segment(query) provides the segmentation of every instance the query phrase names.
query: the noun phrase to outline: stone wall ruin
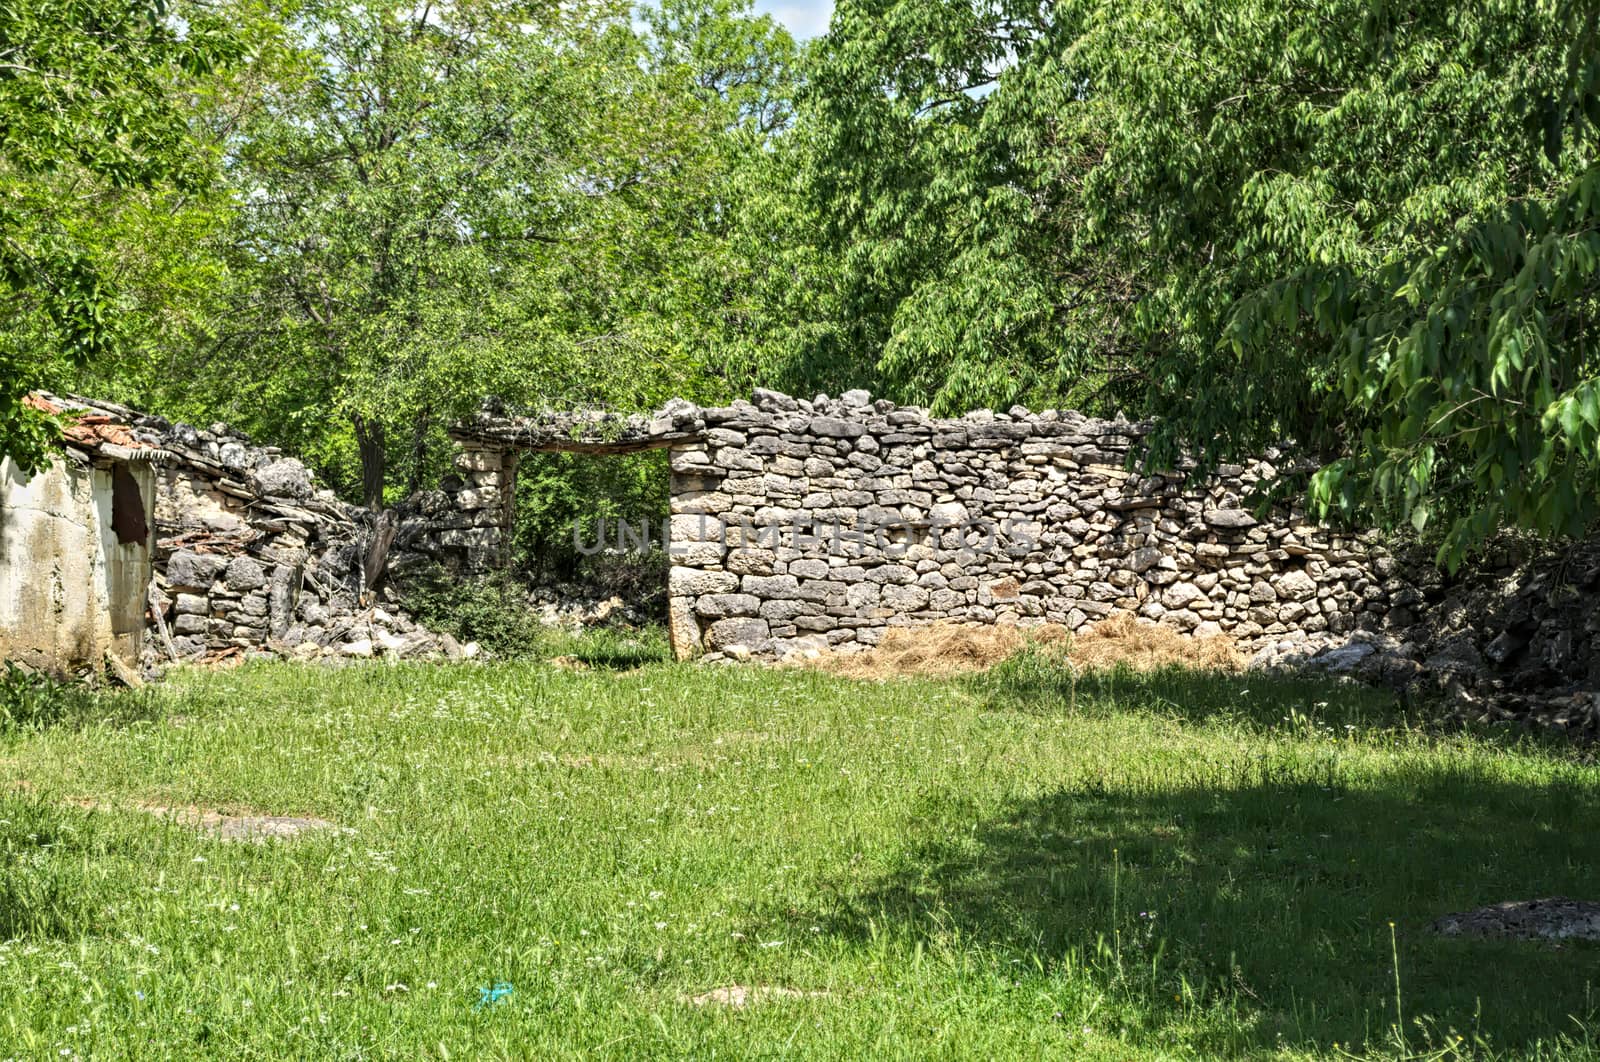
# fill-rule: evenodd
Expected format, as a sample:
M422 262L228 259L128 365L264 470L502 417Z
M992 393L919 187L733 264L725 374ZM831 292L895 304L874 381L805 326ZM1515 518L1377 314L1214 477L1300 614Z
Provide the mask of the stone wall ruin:
M510 418L487 413L456 429L468 463L479 454L545 449L622 452L656 446L671 450L670 597L671 638L677 655L781 656L814 648L846 649L876 645L887 627L950 621L1061 625L1076 631L1121 610L1194 634L1228 634L1249 652L1282 652L1320 633L1337 635L1406 622L1407 589L1372 535L1350 536L1317 526L1294 504L1276 506L1261 520L1251 511L1251 491L1275 475L1276 451L1248 465L1222 467L1201 486L1188 486L1183 471L1146 477L1127 468L1148 426L1067 412L981 411L950 420L855 392L808 401L759 390L754 401L707 408L676 401L654 416L625 418L602 414Z
M154 466L152 540L147 610L141 588L137 612L149 625L142 645L145 665L261 657L348 658L423 656L449 648L406 616L391 588L365 586L362 557L372 537L374 515L320 487L302 463L272 446L259 446L220 423L201 428L169 421L115 404L73 396L54 400L72 414L118 425L136 444L161 454Z

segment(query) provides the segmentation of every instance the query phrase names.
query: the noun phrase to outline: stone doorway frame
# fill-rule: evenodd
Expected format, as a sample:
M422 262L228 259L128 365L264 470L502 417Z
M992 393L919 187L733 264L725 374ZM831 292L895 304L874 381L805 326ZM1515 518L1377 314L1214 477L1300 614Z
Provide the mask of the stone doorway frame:
M508 416L497 404L489 403L476 417L456 424L449 433L460 449L454 461L462 482L454 498L467 526L441 532L439 546L457 552L464 575L506 570L510 563L518 460L521 453L558 452L598 455L624 455L659 449L669 450L675 482L681 453L704 448L706 425L696 405L676 398L652 416L596 412L553 412L528 416ZM669 596L669 638L675 657L683 660L700 652L699 638L688 639L684 632L694 628L693 617L676 614L690 606ZM677 495L676 482L669 486L669 497Z

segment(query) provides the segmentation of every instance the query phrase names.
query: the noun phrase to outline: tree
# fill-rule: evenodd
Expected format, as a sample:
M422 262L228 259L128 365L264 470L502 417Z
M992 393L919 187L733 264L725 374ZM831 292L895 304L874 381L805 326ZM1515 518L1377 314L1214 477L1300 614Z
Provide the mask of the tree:
M493 391L520 398L556 381L581 382L576 347L540 325L561 315L571 292L550 284L547 250L581 237L581 209L608 177L590 168L595 103L609 92L604 75L618 51L615 16L588 23L535 5L470 2L405 10L312 0L297 8L287 23L297 55L266 88L232 139L227 177L241 205L227 249L235 279L234 310L239 322L214 349L213 372L253 368L232 403L257 408L254 427L328 461L353 441L365 503L381 508L392 457L409 465L409 488L417 487L434 432Z
M59 428L22 399L57 373L115 355L129 344L133 324L125 313L132 273L140 270L109 221L165 192L195 193L212 181L215 160L190 135L187 92L221 65L243 58L258 20L230 26L203 7L189 8L181 19L171 15L164 0L43 0L39 3L6 5L0 15L0 311L0 451L29 472L43 465Z
M329 0L306 0L285 15L287 52L233 107L226 135L226 179L236 208L234 223L214 243L228 270L225 298L187 373L152 376L143 387L153 404L202 419L223 418L306 455L341 488L358 489L370 506L416 489L438 465L444 428L491 393L517 404L653 407L674 393L712 399L726 387L709 370L727 292L738 287L739 267L728 255L731 183L745 153L760 150L764 129L788 114L781 86L794 46L775 26L723 1L672 4L636 27L625 4L555 5L484 0L400 10Z
M1508 453L1540 483L1538 435L1583 419L1583 398L1555 409L1528 393L1530 416L1465 425L1494 404L1479 400L1439 421L1471 392L1399 395L1392 361L1425 304L1440 311L1431 329L1464 339L1420 372L1470 381L1479 345L1489 343L1493 286L1469 280L1477 326L1438 300L1476 233L1540 230L1527 219L1578 216L1551 208L1592 161L1593 139L1550 138L1544 101L1562 100L1568 128L1589 99L1593 48L1575 4L1370 4L1353 0L1255 0L1225 5L1163 0L1105 2L845 0L800 113L816 146L808 186L847 276L852 359L892 387L950 410L974 401L1090 399L1161 416L1153 461L1168 462L1185 445L1213 462L1289 437L1330 464L1314 498L1385 517L1427 514L1419 499L1467 516L1446 553L1456 553L1502 520L1546 531L1581 525L1580 485L1547 483L1520 500L1495 485ZM1499 437L1480 477L1437 479L1444 451L1412 445L1423 407L1457 448ZM1506 251L1494 269L1545 290L1517 238L1491 240ZM1578 314L1550 335L1578 365L1589 357ZM1559 297L1574 309L1585 304L1587 288L1573 283Z

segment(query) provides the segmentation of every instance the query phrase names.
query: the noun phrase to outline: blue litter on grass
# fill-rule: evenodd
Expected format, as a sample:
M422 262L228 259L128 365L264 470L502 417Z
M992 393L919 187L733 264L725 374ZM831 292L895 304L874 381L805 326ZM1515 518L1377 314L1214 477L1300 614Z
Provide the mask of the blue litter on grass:
M474 1009L479 1009L496 1004L512 993L514 987L508 982L495 982L492 987L479 987L480 998Z

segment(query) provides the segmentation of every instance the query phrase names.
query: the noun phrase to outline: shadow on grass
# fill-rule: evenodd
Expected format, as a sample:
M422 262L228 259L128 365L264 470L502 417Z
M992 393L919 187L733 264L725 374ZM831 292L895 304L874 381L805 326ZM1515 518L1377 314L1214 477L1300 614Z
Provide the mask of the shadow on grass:
M1093 717L1134 712L1159 715L1192 723L1219 722L1241 724L1254 729L1282 729L1286 723L1341 732L1345 729L1415 729L1427 726L1436 715L1426 704L1405 704L1391 691L1325 675L1270 675L1261 673L1191 670L1175 666L1141 673L1122 666L1076 672L1047 653L1035 651L1019 654L999 666L969 680L973 691L992 709L1037 715L1070 712ZM1569 748L1571 742L1553 742L1554 747Z
M1195 756L1156 774L1132 769L998 806L979 806L957 793L929 797L906 827L907 844L880 875L850 874L818 883L822 909L792 914L863 948L887 935L914 944L980 946L1051 969L1075 966L1129 994L1149 1034L1171 1037L1196 995L1236 1007L1247 1019L1228 1034L1246 1039L1190 1046L1207 1053L1269 1048L1283 1040L1329 1051L1335 1042L1380 1048L1396 1016L1390 922L1395 923L1406 1023L1412 1045L1448 1043L1452 1031L1495 1051L1547 1049L1560 1034L1583 1040L1582 1023L1600 1015L1600 945L1470 941L1436 937L1427 927L1439 915L1500 901L1561 895L1600 900L1600 789L1593 770L1575 764L1519 758L1443 759L1420 750L1346 758L1326 740L1275 744L1258 752L1197 744ZM1143 678L1143 693L1171 689L1190 714L1238 712L1236 697L1256 679L1172 674ZM1096 690L1109 696L1109 675Z

